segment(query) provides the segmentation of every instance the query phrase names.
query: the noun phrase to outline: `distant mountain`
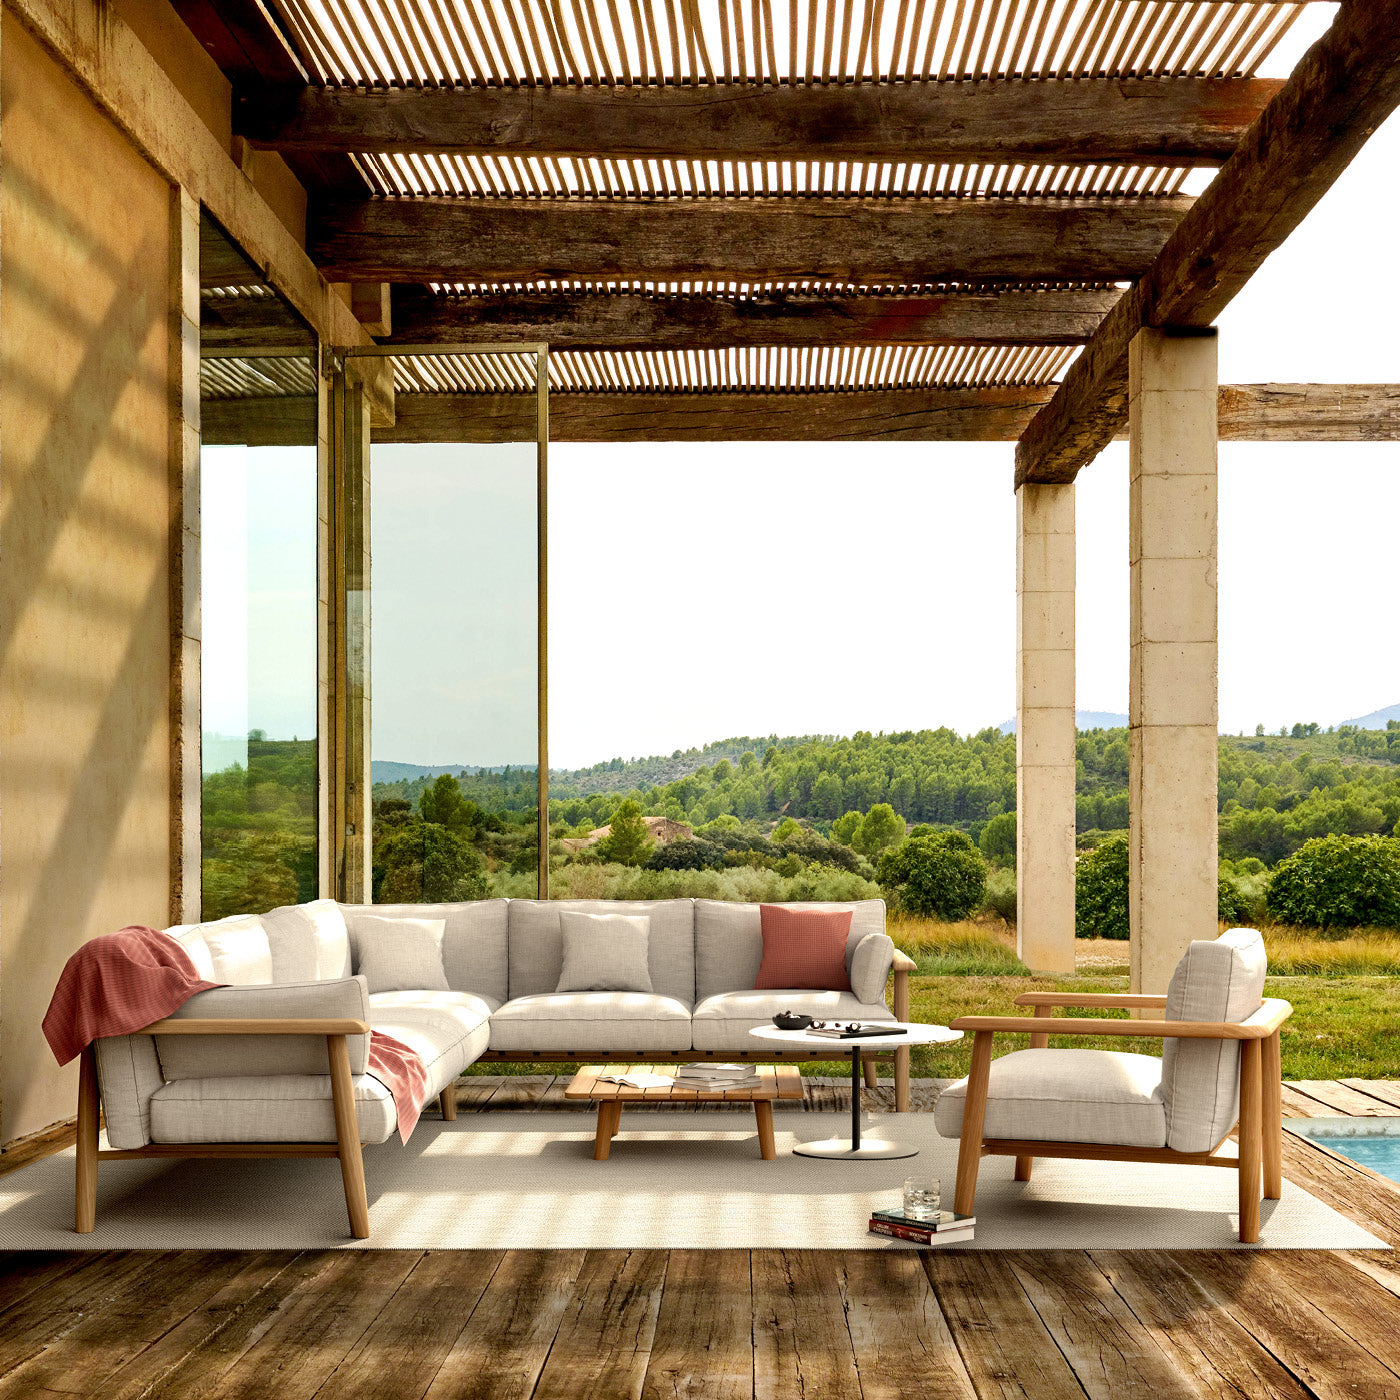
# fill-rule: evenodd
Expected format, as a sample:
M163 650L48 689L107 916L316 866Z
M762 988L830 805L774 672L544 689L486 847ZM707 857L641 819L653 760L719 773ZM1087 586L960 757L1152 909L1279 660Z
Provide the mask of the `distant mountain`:
M1129 715L1110 712L1076 711L1076 728L1081 731L1099 728L1106 729L1127 727L1129 723ZM1016 733L1016 719L1013 717L999 725L1000 732L1004 734Z
M421 765L385 760L373 760L371 764L371 783L406 781L411 782L420 778L434 778L442 774L458 775L463 773L474 775L486 772L501 773L508 767L513 770L521 768L533 769L537 766L533 761L521 764L486 766L460 764L436 766Z
M1388 721L1400 721L1400 704L1395 704L1383 709L1377 710L1361 717L1343 721L1342 723L1360 728L1384 730Z

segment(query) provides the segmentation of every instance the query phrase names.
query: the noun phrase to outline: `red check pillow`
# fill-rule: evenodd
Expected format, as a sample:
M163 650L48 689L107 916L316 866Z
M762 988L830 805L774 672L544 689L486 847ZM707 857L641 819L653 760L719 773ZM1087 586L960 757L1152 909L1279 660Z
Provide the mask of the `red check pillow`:
M806 989L849 991L851 987L845 957L852 916L851 911L796 910L767 904L760 906L763 954L754 989Z

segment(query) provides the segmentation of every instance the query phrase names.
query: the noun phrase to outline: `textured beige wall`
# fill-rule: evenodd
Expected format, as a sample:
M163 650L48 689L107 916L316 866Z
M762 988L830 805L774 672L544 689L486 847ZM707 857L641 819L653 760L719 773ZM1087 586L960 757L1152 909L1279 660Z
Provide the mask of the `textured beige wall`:
M131 922L165 925L169 896L169 628L168 615L170 188L8 15L0 39L0 223L5 231L0 263L0 853L0 1140L11 1140L74 1114L75 1066L58 1070L41 1036L40 1021L63 962L84 939Z

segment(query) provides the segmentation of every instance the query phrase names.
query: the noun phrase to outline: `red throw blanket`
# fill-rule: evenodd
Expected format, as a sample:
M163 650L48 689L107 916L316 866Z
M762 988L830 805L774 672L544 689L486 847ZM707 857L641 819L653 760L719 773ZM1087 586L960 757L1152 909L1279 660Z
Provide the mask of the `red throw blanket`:
M96 1039L131 1034L174 1012L196 993L226 985L203 980L185 949L170 935L144 926L132 926L88 941L66 963L41 1026L59 1065L68 1063ZM402 1141L407 1143L427 1097L427 1073L423 1061L408 1045L382 1032L369 1031L368 1071L388 1088L395 1102L397 1122Z

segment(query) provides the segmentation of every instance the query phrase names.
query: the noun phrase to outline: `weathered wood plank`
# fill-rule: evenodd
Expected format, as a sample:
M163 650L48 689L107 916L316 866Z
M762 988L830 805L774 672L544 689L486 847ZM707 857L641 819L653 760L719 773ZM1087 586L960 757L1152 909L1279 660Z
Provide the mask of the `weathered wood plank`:
M423 1399L427 1400L529 1400L563 1319L574 1298L585 1259L583 1251L528 1250L507 1252Z
M1118 162L1170 165L1223 162L1281 83L1262 79L1185 79L818 85L436 87L357 90L327 88L242 89L236 96L235 129L253 144L290 152L438 152L625 157L983 161Z
M1221 385L1219 393L1219 437L1226 441L1285 442L1400 441L1400 384L1256 384L1252 385Z
M976 1393L915 1249L881 1252L849 1252L842 1257L840 1283L864 1400L976 1400Z
M658 280L819 278L856 282L1111 281L1137 277L1146 271L1192 202L1185 197L1121 200L1066 198L1005 201L817 198L640 200L454 198L433 196L398 200L322 201L309 217L308 252L331 281L508 281L550 277Z
M1085 1392L1016 1278L1007 1255L936 1249L921 1254L923 1264L978 1396L1033 1397L1037 1400L1084 1400ZM1071 1256L1068 1251L1042 1255L1048 1265Z
M642 1393L642 1400L751 1400L753 1393L753 1354L750 1261L748 1250L671 1251Z
M824 1252L756 1250L752 1254L752 1290L754 1394L758 1396L821 1396L823 1400L862 1400L861 1382L838 1281L839 1257Z
M667 1252L654 1250L612 1251L589 1251L578 1277L578 1282L533 1393L534 1400L607 1400L640 1394L643 1386L658 1316L668 1259Z
M1182 1377L1201 1395L1216 1400L1311 1400L1310 1394L1281 1362L1267 1351L1197 1284L1189 1267L1190 1256L1157 1251L1094 1252L1091 1259L1131 1310L1137 1326L1152 1338L1175 1363Z
M1283 1110L1285 1117L1315 1118L1333 1115L1334 1111L1326 1105L1286 1083L1282 1087Z
M554 292L462 297L438 296L404 285L394 290L391 344L545 342L553 349L681 349L757 345L976 343L1073 344L1084 342L1120 295L1116 289L1030 290L909 296L826 296L791 293L732 300L708 296L654 296L637 293Z
M1328 32L1314 44L1168 241L1146 275L1113 308L1069 372L1052 402L1036 417L1018 444L1016 481L1067 482L1110 441L1127 418L1127 347L1141 326L1208 326L1325 194L1374 131L1400 102L1400 0L1377 0L1367 4L1341 6Z
M1368 1094L1361 1092L1338 1081L1303 1080L1290 1082L1290 1087L1322 1104L1333 1113L1354 1116L1394 1116L1395 1108Z
M1352 1078L1337 1081L1348 1087L1394 1109L1400 1109L1400 1081L1392 1080L1369 1080Z

